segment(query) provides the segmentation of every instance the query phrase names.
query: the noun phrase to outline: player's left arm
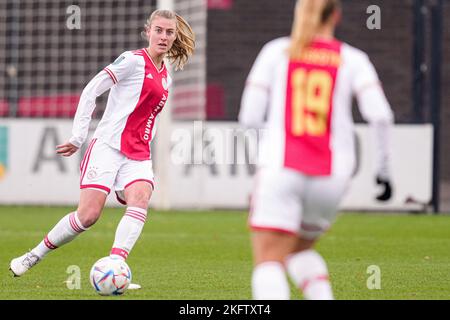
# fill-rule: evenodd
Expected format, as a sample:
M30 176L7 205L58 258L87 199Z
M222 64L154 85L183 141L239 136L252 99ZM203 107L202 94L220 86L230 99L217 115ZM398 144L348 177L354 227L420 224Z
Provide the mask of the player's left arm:
M392 196L391 151L392 132L394 121L394 117L393 112L384 92L380 81L373 65L366 56L360 63L359 74L361 75L358 80L358 85L355 89L359 108L363 117L370 124L374 138L374 144L376 147L376 183L383 186L383 191L376 199L380 201L388 201Z

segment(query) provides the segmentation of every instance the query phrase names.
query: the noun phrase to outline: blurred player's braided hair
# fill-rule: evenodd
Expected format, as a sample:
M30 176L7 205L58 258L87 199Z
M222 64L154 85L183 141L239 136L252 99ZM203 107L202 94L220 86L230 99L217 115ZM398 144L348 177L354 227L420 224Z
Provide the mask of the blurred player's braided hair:
M296 5L293 25L291 35L291 45L289 49L289 53L290 59L295 60L300 59L302 52L311 42L318 28L325 23L326 23L335 10L340 8L340 0L299 0Z
M151 24L155 17L162 17L168 19L176 19L177 35L176 39L173 44L172 48L168 51L167 57L172 64L175 64L175 70L182 70L184 66L187 62L189 58L193 53L195 48L195 35L192 29L185 19L176 13L170 10L155 10L150 16L147 20L145 26L145 30L141 34L144 39L147 39L146 32L151 26Z

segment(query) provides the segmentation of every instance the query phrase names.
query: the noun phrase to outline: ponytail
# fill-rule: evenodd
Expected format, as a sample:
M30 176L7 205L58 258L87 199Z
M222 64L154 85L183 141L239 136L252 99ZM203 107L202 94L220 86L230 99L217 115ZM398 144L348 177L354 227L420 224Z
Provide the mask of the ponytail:
M289 56L291 60L296 60L300 59L303 52L311 43L318 28L329 19L331 15L339 6L339 0L299 0L296 5L293 25L291 35L291 44L289 50Z
M175 14L177 22L177 37L174 42L172 47L168 53L168 59L176 64L176 69L182 70L184 66L189 58L193 54L195 47L195 35L192 29L185 19L179 15Z

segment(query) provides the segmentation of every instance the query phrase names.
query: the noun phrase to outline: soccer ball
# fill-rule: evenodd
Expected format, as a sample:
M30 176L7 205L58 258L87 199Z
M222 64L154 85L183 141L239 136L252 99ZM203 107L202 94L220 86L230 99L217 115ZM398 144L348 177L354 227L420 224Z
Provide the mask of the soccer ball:
M118 258L112 258L108 256L100 259L92 266L90 273L90 282L98 294L105 296L116 295L122 295L127 289L131 282L132 276L131 271L126 262Z

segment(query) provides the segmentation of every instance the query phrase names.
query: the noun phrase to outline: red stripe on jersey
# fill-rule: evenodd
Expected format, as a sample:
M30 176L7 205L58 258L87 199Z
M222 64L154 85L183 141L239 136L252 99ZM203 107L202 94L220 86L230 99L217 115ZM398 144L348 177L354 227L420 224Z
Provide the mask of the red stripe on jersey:
M103 69L109 74L112 79L115 85L118 82L116 77L112 71L106 67Z
M314 42L305 52L301 60L289 62L287 84L285 118L285 149L284 166L311 176L327 176L331 174L332 154L330 145L331 137L331 123L334 91L337 74L340 63L341 42L336 41Z
M151 159L150 143L153 137L153 131L156 119L166 103L168 97L167 78L168 76L166 68L162 68L161 72L158 71L148 55L144 55L145 65L145 72L139 100L133 111L128 117L123 131L121 137L121 144L120 151L132 160L147 160ZM151 80L147 75L152 72L153 77Z

